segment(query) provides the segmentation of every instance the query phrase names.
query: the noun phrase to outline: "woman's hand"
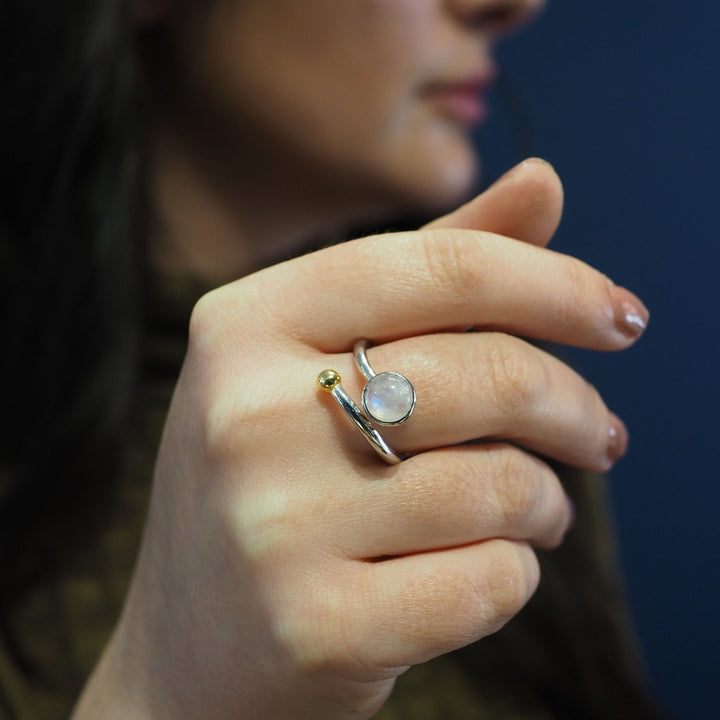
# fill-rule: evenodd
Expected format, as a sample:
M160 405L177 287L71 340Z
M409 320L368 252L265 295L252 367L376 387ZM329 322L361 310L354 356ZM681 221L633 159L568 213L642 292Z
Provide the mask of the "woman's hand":
M583 263L544 249L559 220L563 194L554 172L545 163L527 162L515 169L479 199L420 231L364 238L273 267L212 292L200 301L192 316L188 354L171 407L159 455L152 501L140 558L122 619L75 717L230 718L366 718L376 713L404 669L493 633L522 608L538 584L538 567L532 547L556 547L571 522L572 509L556 476L536 454L595 470L605 470L624 453L627 433L593 388L563 363L520 338L527 337L601 350L622 350L637 338L648 314L635 297ZM369 357L375 369L401 371L416 385L417 407L407 424L381 432L394 449L415 454L397 466L385 466L331 398L317 389L316 377L325 367L339 370L348 394L359 399L363 383L349 352L358 337L372 340ZM461 445L481 437L483 444Z

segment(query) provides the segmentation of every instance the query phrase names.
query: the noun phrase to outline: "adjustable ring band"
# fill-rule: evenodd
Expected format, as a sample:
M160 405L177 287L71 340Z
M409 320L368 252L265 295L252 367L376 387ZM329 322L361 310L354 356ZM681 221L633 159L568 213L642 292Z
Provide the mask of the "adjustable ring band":
M367 356L368 341L361 339L356 342L353 349L353 355L360 371L367 381L362 393L362 410L357 406L342 387L340 374L334 370L325 370L318 375L317 382L321 389L332 395L353 423L362 433L368 442L387 463L392 465L401 462L405 457L394 452L387 444L372 423L387 426L399 425L407 420L415 409L416 397L414 387L405 376L395 372L376 373L370 365Z
M322 390L332 395L353 423L362 433L368 442L386 463L393 465L400 463L404 459L390 448L379 433L372 425L369 419L347 394L342 387L340 374L333 370L325 370L319 374L317 381Z
M413 412L416 402L416 394L412 383L402 374L389 371L376 373L370 365L367 356L368 340L361 339L355 343L353 353L359 369L367 381L362 394L362 404L365 411L372 420L381 425L388 426L394 426L405 422Z

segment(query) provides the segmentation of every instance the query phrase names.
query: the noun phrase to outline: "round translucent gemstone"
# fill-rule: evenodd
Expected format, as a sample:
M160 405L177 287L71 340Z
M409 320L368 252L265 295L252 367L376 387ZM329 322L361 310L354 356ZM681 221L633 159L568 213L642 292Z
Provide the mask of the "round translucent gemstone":
M401 423L409 417L415 405L415 391L409 380L402 375L394 372L383 372L375 376L367 383L363 392L363 404L366 411L371 418L382 424L392 425Z

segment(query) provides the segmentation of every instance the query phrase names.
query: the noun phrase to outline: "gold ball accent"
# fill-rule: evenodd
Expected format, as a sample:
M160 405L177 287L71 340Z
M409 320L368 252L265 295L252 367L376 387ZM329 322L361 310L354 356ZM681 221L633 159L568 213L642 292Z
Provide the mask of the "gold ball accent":
M324 370L318 375L317 382L321 389L329 393L330 393L341 383L341 376L335 370Z

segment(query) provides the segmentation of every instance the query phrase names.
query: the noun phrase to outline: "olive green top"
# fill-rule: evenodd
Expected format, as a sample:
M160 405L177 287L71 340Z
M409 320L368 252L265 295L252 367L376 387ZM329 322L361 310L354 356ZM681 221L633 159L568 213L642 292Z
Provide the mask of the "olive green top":
M526 609L501 631L469 648L412 669L399 679L394 693L378 717L384 720L548 720L562 718L633 718L663 718L646 695L619 581L602 479L563 468L562 478L577 507L577 522L560 550L541 554L543 577L539 590ZM32 557L19 556L18 562L28 563L34 577L0 625L0 720L53 720L67 717L120 612L141 535L156 450L164 418L186 348L186 330L190 309L204 289L189 281L168 281L152 295L151 326L145 349L142 376L120 482L99 497L95 509L99 521L82 526L84 543L68 551L59 532Z

